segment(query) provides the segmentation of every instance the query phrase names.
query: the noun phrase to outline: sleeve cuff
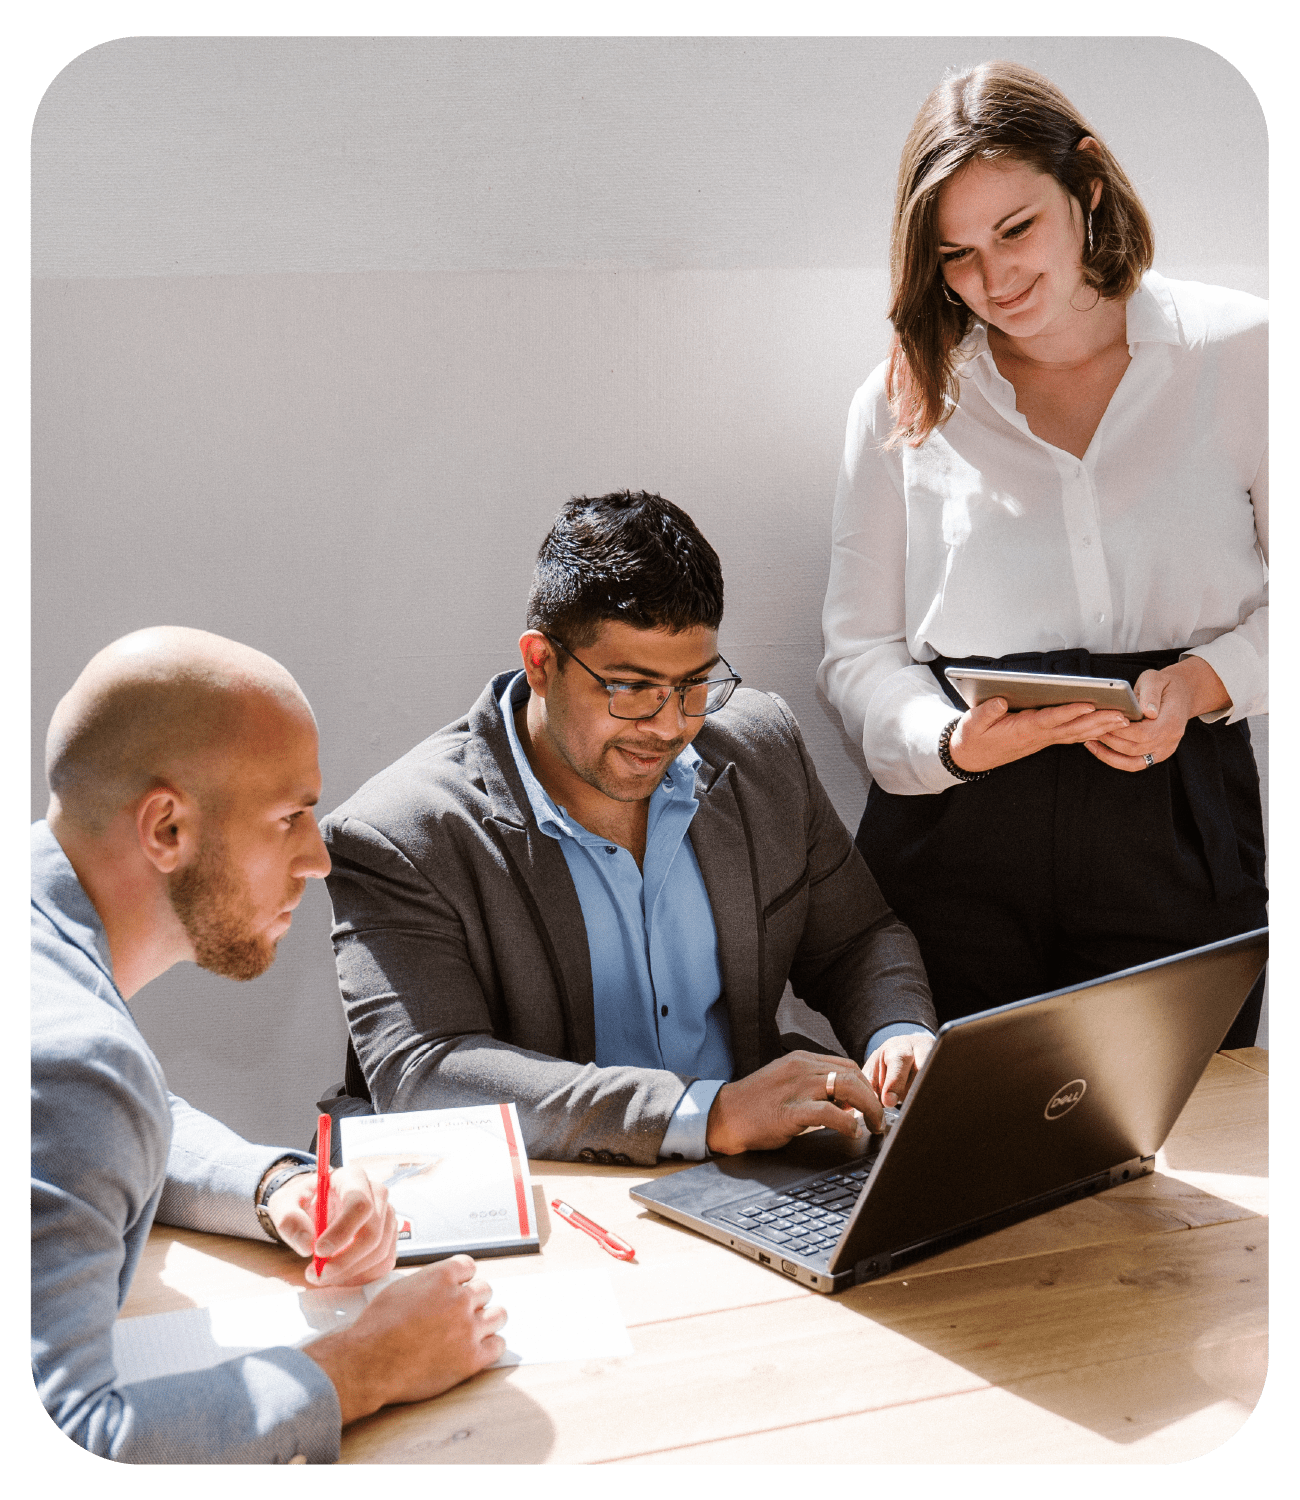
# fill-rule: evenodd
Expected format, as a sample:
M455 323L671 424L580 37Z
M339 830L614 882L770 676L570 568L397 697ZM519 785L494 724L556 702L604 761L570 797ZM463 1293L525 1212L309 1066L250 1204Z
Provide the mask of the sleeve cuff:
M892 1037L897 1036L922 1033L928 1035L934 1035L927 1027L917 1022L900 1022L887 1024L874 1032L868 1042L863 1062L885 1041Z
M1183 657L1194 655L1203 659L1215 670L1231 699L1229 708L1200 716L1203 722L1210 723L1225 720L1230 723L1253 714L1267 712L1267 691L1266 668L1252 647L1234 633L1229 633L1212 641L1185 651Z
M706 1138L708 1117L713 1101L726 1080L696 1080L687 1089L680 1100L669 1123L659 1150L660 1160L680 1160L703 1161L708 1155Z
M960 716L961 711L953 705L927 666L916 664L893 674L875 691L868 706L862 742L869 770L884 791L898 795L936 794L965 783L944 768L938 754L939 737L947 724Z

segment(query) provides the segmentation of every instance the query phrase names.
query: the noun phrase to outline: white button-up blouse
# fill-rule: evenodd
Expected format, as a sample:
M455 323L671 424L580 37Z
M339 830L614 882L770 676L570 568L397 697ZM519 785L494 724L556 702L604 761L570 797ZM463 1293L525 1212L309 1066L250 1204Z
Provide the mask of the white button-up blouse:
M1016 407L1013 387L998 371L980 323L961 346L960 398L948 421L917 448L879 449L892 425L880 366L852 402L834 512L831 569L823 616L825 654L817 681L863 749L871 774L885 791L898 794L938 793L958 783L938 761L938 739L955 711L925 663L937 657L989 656L1077 647L1104 654L1187 647L1213 665L1231 697L1230 721L1267 710L1267 304L1238 291L1164 279L1152 271L1127 303L1128 365L1082 460L1035 436Z

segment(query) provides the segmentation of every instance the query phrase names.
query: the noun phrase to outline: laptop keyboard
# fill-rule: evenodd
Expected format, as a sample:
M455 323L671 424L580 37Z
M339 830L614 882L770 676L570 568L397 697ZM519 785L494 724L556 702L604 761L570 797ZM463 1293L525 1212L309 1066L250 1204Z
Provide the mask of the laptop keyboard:
M874 1163L868 1166L826 1173L784 1193L765 1194L760 1202L726 1209L709 1215L714 1221L740 1228L751 1238L764 1241L783 1251L814 1256L828 1254L840 1236Z

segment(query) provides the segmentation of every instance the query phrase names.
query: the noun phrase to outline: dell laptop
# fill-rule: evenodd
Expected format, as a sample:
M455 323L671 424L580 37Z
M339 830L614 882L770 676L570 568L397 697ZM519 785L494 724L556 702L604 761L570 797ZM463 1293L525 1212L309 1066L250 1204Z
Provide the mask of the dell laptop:
M1265 964L1268 929L1261 929L1091 982L945 1023L887 1134L851 1140L828 1128L802 1134L780 1150L721 1157L631 1189L634 1201L823 1293L836 1292L1030 1216L1151 1172L1159 1150Z

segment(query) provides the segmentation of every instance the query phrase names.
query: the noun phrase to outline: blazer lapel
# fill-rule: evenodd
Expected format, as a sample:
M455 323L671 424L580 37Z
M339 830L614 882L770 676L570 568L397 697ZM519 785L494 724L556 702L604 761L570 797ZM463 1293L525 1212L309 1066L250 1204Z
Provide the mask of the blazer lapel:
M493 680L470 714L469 727L475 738L480 774L494 809L484 823L493 833L533 919L537 935L546 952L557 997L564 1015L570 1060L583 1064L595 1059L594 1005L589 947L580 903L559 842L540 832L528 804L496 702L510 674Z
M731 761L718 770L704 762L697 768L696 793L699 806L688 832L710 900L717 936L719 962L730 1024L735 1078L752 1072L779 1049L773 1015L765 1017L763 998L763 932L757 907L755 853L735 790L736 767ZM771 1030L770 1046L764 1046L763 1027Z

